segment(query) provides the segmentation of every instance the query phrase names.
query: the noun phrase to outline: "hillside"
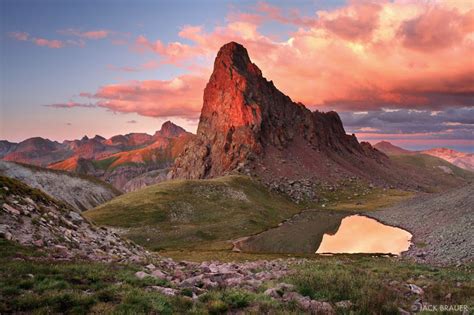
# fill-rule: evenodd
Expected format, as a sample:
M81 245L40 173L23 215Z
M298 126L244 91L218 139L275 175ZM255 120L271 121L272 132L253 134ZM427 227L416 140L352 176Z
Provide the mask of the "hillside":
M375 148L386 154L390 156L397 155L412 155L421 154L433 156L444 160L458 167L469 171L474 172L474 154L470 153L462 152L446 148L435 148L427 150L419 151L410 151L394 145L389 142L385 141L381 141L374 145Z
M275 225L300 210L298 206L285 197L269 192L265 187L248 177L242 176L230 176L206 180L177 180L164 182L133 192L121 196L83 214L97 224L116 228L124 235L138 243L152 249L193 247L212 242L224 241L254 233Z
M433 264L449 264L472 263L474 259L474 253L471 248L474 243L474 235L471 230L474 223L474 184L433 195L421 195L380 211L368 213L366 214L389 224L401 227L414 233L413 244L405 255L415 259L420 262L427 262Z
M137 261L145 259L146 255L145 251L137 246L104 229L97 228L84 219L79 211L49 196L37 189L32 188L16 179L0 176L0 234L1 238L27 246L32 246L43 249L49 257L60 260L83 259L98 261L132 261L134 256Z
M29 165L25 165L4 161L0 161L0 175L16 179L21 181L34 188L39 189L60 201L62 201L74 208L81 211L95 207L119 195L121 193L108 184L92 177L88 177L61 171L51 170Z
M428 192L435 192L444 190L455 187L461 187L473 182L474 182L474 174L471 172L460 168L442 159L432 156L424 154L413 154L409 155L398 155L390 156L390 158L397 167L402 171L407 173L411 172L409 179L413 180L420 185L421 191Z
M387 141L382 141L375 144L374 147L375 148L380 151L388 155L393 155L410 154L414 154L415 152L408 150L402 148L394 145L391 143Z
M423 154L427 154L433 156L443 159L459 167L469 171L474 172L474 153L469 153L461 152L450 149L444 148L433 148L433 149L421 151Z

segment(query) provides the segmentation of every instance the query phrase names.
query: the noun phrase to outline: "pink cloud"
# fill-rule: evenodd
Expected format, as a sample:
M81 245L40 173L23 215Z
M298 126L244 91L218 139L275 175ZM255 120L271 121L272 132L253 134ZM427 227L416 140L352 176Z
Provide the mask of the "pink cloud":
M471 55L474 48L474 5L463 2L461 7L454 1L421 2L401 0L382 2L352 2L340 8L316 12L311 16L303 16L295 10L285 10L260 2L252 13L231 12L226 24L217 26L208 32L200 25L187 25L182 27L178 34L183 40L168 43L138 35L132 47L137 51L157 54L160 59L159 64L177 65L188 71L187 75L168 80L137 81L124 84L105 86L93 95L103 106L115 111L132 112L150 116L163 116L170 115L197 116L202 102L203 89L211 71L213 60L220 46L231 41L240 42L248 49L251 59L259 66L266 77L274 81L276 86L296 101L300 101L311 108L361 110L387 108L427 108L436 109L452 106L471 106L474 95L474 60ZM261 32L261 26L268 21L297 25L296 30L282 41ZM145 68L153 68L157 64L148 64Z
M64 43L62 41L58 40L50 40L42 38L35 38L32 40L36 45L41 46L42 46L50 48L55 48L55 49L64 47Z
M29 34L25 32L9 32L8 34L10 37L15 39L19 41L27 41L29 38Z
M153 70L158 68L162 65L160 63L154 60L150 60L150 61L144 63L137 67L131 67L127 66L119 67L111 65L107 66L110 70L128 72L138 72L142 71Z
M19 41L29 41L39 46L47 47L56 49L59 48L63 48L66 44L62 41L53 39L53 40L43 38L31 37L28 33L24 32L12 32L8 33L9 37Z
M206 79L202 77L189 75L185 75L169 80L156 80L136 81L120 84L108 85L100 88L93 96L86 93L82 96L89 96L97 100L97 105L116 112L130 113L135 112L144 116L163 117L179 116L182 117L195 118L199 116L200 111L202 104L202 92L206 83Z
M159 41L153 43L143 37L138 41L165 58L165 62L176 64L201 62L212 59L220 46L232 40L240 42L248 49L252 59L262 70L265 75L276 83L279 88L295 99L313 107L326 107L338 109L370 109L389 105L401 107L433 107L469 105L474 94L474 62L472 55L474 37L472 23L473 10L458 10L441 2L436 4L389 2L376 4L368 2L357 2L335 10L317 12L313 19L296 16L285 17L280 9L263 3L258 6L263 15L261 19L253 17L248 19L242 14L233 15L227 25L217 27L208 34L200 26L186 26L178 33L182 38L192 41L194 45L183 45L182 49L174 50L172 54L166 49L167 45ZM439 28L445 38L439 40L439 46L452 45L450 50L427 49L421 52L407 45L407 34L399 31L408 23L416 22L417 34L426 34L428 47L438 39L431 34ZM301 27L285 41L278 41L259 32L259 28L265 19L296 24ZM443 31L439 21L455 21L445 22L447 31Z
M423 12L419 15L402 23L399 30L399 34L405 46L414 49L423 50L421 51L444 49L456 46L461 42L466 34L474 31L474 9L466 14L461 14L458 10L439 7L432 7Z
M380 11L383 5L369 2L361 2L330 12L319 12L319 23L327 30L347 40L369 40L373 31L377 28Z

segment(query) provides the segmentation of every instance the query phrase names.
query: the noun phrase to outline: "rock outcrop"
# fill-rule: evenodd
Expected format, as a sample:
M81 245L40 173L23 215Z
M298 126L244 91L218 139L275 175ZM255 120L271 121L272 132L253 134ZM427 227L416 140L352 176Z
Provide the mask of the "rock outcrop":
M17 180L0 176L0 237L29 246L34 246L45 250L51 258L60 260L83 259L101 261L141 262L146 261L149 254L139 246L129 241L123 239L114 233L104 228L95 227L82 217L79 211L62 202L57 201L39 190L34 189Z
M303 104L294 102L263 77L259 68L251 62L246 49L241 45L232 41L221 48L215 60L213 73L204 91L204 100L196 138L176 161L171 175L176 178L206 178L218 176L237 170L250 174L256 174L265 179L270 180L280 176L291 179L300 179L307 178L308 174L326 178L339 172L348 174L363 173L361 166L368 163L381 165L389 159L384 154L374 149L367 143L359 143L354 135L346 135L341 120L336 112L311 112ZM292 160L289 167L281 167L287 159Z

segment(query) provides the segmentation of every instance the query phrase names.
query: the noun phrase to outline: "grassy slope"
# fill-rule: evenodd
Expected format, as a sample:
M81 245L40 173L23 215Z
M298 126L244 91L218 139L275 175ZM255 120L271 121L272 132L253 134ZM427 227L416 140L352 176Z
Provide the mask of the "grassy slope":
M353 211L356 212L371 211L388 206L392 205L408 198L414 195L413 193L397 189L385 189L378 187L371 187L365 182L358 180L343 180L338 183L338 187L335 189L330 189L330 187L321 186L318 190L318 196L320 196L320 205L329 210Z
M292 303L284 305L262 294L266 288L275 284L270 283L263 286L255 293L241 290L216 289L199 297L194 303L186 296L190 293L184 289L177 297L167 297L149 290L150 285L174 285L152 278L140 280L133 275L140 267L132 265L127 265L84 262L57 262L47 260L40 251L0 239L0 313L73 314L217 314L240 311L256 314L268 313L275 314L301 314L302 310ZM293 266L295 273L282 281L296 285L297 292L315 299L336 302L343 300L350 300L354 303L353 314L396 314L398 305L407 310L417 297L409 293L405 283L413 283L425 289L425 300L433 304L468 305L473 306L474 283L469 269L455 268L436 268L385 258L361 257L320 257L307 260L303 265ZM444 298L449 292L452 297L448 300Z
M390 157L396 164L402 168L408 169L412 171L417 170L413 175L414 176L418 175L415 173L426 174L425 178L430 179L425 182L424 189L427 192L439 192L447 189L448 188L458 187L467 183L474 181L474 173L460 168L442 159L432 156L424 154L410 154L408 155L390 155ZM442 170L439 166L448 168L452 171L451 175Z
M265 187L245 176L230 176L210 180L174 181L165 182L134 192L123 195L83 214L97 224L118 228L119 233L152 250L161 250L163 254L182 259L199 260L204 257L208 259L219 258L229 258L238 259L245 254L237 254L230 252L231 244L228 240L259 233L278 224L304 209L313 208L362 212L389 205L411 196L413 194L393 189L369 188L367 184L359 181L341 182L336 189L331 190L327 187L320 187L318 194L321 197L319 203L308 203L297 205L285 197L268 191Z
M302 209L285 197L268 192L263 186L247 177L241 176L230 176L216 179L186 181L182 180L165 182L134 192L118 197L99 207L86 212L85 216L98 224L128 229L125 235L138 243L152 249L193 247L204 245L208 248L210 243L216 244L222 241L256 233L276 225L283 220L300 211Z

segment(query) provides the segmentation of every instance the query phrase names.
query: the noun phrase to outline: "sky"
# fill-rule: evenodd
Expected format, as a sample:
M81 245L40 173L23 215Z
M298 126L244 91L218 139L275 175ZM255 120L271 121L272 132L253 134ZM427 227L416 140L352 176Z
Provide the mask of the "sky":
M246 47L253 62L259 66L264 76L295 101L302 102L310 109L324 111L335 110L340 114L347 132L356 134L359 140L374 142L385 140L409 149L420 149L443 146L465 151L474 151L474 2L466 0L331 1L327 0L289 1L234 1L68 0L0 0L0 139L18 142L30 137L39 136L60 141L99 134L105 137L132 132L154 133L164 121L171 120L193 133L197 127L204 87L212 71L212 64L218 49L227 42L237 41Z

